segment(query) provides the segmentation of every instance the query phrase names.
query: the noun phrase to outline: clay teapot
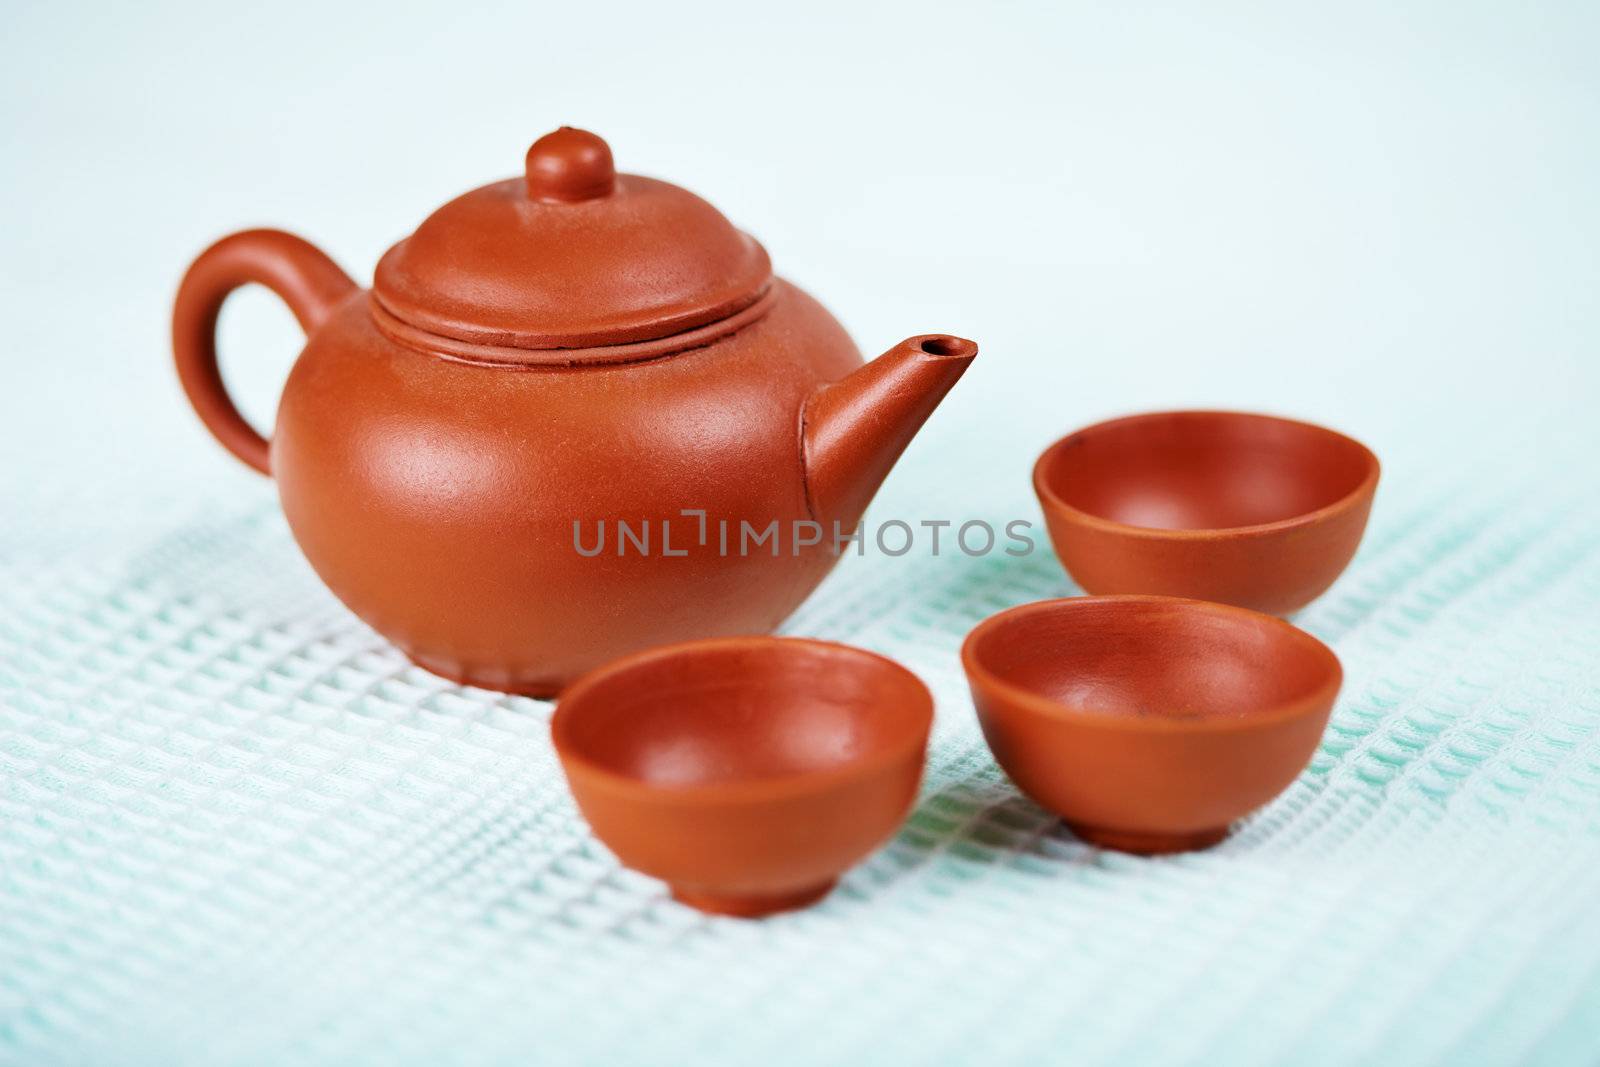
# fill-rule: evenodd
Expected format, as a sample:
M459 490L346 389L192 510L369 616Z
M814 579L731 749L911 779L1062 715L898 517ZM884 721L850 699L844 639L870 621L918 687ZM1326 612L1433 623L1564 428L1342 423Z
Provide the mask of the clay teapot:
M545 697L593 666L660 642L770 631L798 606L834 564L883 477L977 352L970 340L931 334L908 339L866 365L838 322L808 294L773 274L766 250L696 195L659 180L616 172L608 144L587 131L562 127L530 147L523 176L478 188L443 206L381 258L369 293L315 247L288 233L257 229L223 238L193 262L176 297L173 346L181 383L204 424L240 460L275 479L290 529L318 576L352 610L426 669L457 681ZM309 338L285 385L270 442L240 417L219 376L214 330L225 297L246 283L265 284L288 304Z

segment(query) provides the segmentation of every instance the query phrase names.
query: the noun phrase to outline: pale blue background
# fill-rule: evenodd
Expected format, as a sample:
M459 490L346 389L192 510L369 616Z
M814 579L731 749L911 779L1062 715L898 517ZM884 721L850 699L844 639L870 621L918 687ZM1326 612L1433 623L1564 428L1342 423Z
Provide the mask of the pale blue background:
M919 1062L1582 1062L1600 1061L1600 426L1600 9L1591 4L801 5L18 4L0 9L0 1063L842 1062L893 1055ZM912 333L946 329L979 339L984 353L884 490L879 518L1035 518L1026 471L1041 446L1087 420L1166 405L1260 408L1329 422L1371 443L1387 468L1371 533L1350 575L1300 619L1344 657L1348 682L1321 752L1297 786L1213 853L1152 862L1089 851L1009 789L982 748L953 654L967 627L1003 605L1071 591L1053 560L851 560L790 626L893 653L935 688L940 713L924 799L904 832L818 909L760 925L708 920L667 902L657 884L619 869L577 821L547 747L544 704L453 688L413 670L321 591L293 549L270 490L205 438L169 372L165 316L182 267L211 238L246 225L284 225L319 243L364 282L380 252L447 196L516 171L529 141L562 122L603 132L623 168L671 178L711 198L874 351ZM225 315L226 372L262 424L298 342L292 319L266 294L245 293Z

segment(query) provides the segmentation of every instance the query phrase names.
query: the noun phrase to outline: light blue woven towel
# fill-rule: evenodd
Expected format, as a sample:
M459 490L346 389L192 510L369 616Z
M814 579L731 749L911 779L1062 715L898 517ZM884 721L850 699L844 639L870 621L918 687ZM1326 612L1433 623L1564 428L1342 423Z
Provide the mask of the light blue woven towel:
M877 648L905 661L935 688L940 710L923 799L903 831L816 909L760 923L710 919L671 903L657 883L619 868L578 820L548 746L546 704L454 687L414 669L338 606L301 564L266 487L241 474L210 502L100 483L51 495L37 479L17 486L0 541L0 1062L28 1065L80 1063L857 1062L865 1049L878 1061L1021 1063L1084 1057L1144 1062L1590 1061L1600 1055L1600 510L1592 495L1520 489L1506 480L1410 478L1392 464L1373 527L1352 571L1298 621L1331 643L1347 665L1347 684L1314 764L1283 797L1211 852L1150 861L1087 849L1009 787L981 745L954 653L966 628L993 609L1070 590L1052 556L853 558L788 627ZM934 473L961 472L956 440L921 453L884 506L908 510ZM1032 516L1021 486L1010 503Z

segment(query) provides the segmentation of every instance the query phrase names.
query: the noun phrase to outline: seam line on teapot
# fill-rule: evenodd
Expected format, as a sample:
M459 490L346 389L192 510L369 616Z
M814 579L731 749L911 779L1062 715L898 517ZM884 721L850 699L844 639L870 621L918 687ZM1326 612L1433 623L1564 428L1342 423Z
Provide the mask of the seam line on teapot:
M553 349L527 349L459 341L406 323L386 308L374 293L369 298L369 309L374 323L381 334L411 349L459 363L519 370L560 370L624 366L656 361L708 346L741 331L765 318L777 301L778 287L773 283L752 304L718 321L654 340L585 348Z

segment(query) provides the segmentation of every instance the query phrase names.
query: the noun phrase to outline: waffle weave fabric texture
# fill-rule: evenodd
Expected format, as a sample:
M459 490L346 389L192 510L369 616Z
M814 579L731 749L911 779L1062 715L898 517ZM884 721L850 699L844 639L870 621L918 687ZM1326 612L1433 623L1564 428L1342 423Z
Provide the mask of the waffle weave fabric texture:
M1600 1064L1600 154L1600 3L1141 4L916 2L492 4L311 2L9 3L0 8L0 989L0 1067L450 1067L454 1065L1121 1064ZM903 829L815 908L758 922L703 917L617 862L585 829L550 750L548 704L454 686L414 668L325 592L298 553L268 482L235 463L200 429L173 376L167 321L180 275L206 243L245 226L282 226L313 241L364 285L384 252L451 196L521 172L528 144L566 122L605 136L621 169L683 184L764 243L778 271L823 301L869 354L922 331L969 335L983 350L884 485L871 520L1032 521L1039 551L1023 558L928 550L850 557L785 628L857 644L901 660L935 691L936 722L922 794ZM1296 619L1341 656L1346 680L1317 755L1292 787L1211 851L1151 860L1088 848L1012 788L984 748L956 653L966 631L994 610L1074 591L1045 544L1028 470L1051 440L1104 417L1197 406L1264 411L1326 423L1371 445L1385 467L1369 531L1349 572ZM230 298L219 329L224 377L255 426L266 427L301 335L283 304L254 287Z
M1297 620L1341 655L1348 679L1318 754L1294 787L1210 852L1147 860L1086 847L1010 787L984 749L954 653L967 628L995 609L1073 591L1051 555L851 557L786 629L864 645L903 660L935 689L939 713L922 797L904 829L816 908L759 922L709 918L671 902L660 884L619 867L575 813L547 739L549 704L451 685L412 667L330 597L300 560L265 482L222 464L198 482L52 476L46 454L10 472L0 539L0 1062L11 1064L753 1063L1135 1061L1145 1063L1594 1062L1600 1050L1600 503L1591 489L1529 486L1520 467L1390 464L1375 520L1353 569ZM956 419L908 461L875 514L957 514L958 488L982 478L972 433ZM1021 475L996 494L991 519L1034 514Z

